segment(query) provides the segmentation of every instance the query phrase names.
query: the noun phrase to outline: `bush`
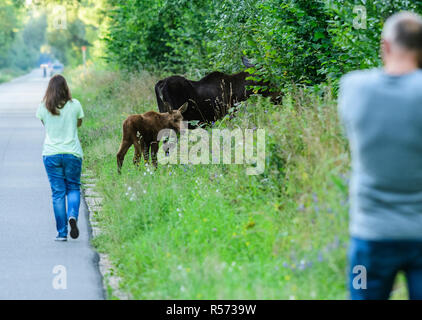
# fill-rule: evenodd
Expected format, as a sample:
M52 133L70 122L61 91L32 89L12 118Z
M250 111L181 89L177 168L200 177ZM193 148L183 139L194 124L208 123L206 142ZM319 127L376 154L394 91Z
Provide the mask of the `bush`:
M381 30L384 20L391 14L400 10L411 10L422 13L422 3L403 0L374 0L362 1L340 0L336 1L318 0L246 0L242 1L232 0L219 1L215 0L169 0L163 1L109 0L115 6L110 18L115 22L108 32L108 59L122 65L127 69L167 70L173 72L187 72L199 76L214 69L230 72L238 71L241 67L239 58L245 54L254 60L258 67L255 71L264 79L268 80L280 87L292 83L311 85L339 79L341 75L350 70L378 66L380 62L378 50ZM360 17L354 10L357 5L364 5L367 13L366 29L355 29L352 22Z

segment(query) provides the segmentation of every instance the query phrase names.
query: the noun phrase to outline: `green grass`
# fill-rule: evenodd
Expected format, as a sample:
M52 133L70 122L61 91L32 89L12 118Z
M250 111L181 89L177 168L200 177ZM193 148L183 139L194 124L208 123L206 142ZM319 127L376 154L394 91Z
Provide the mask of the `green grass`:
M346 250L348 238L347 175L349 164L347 144L341 133L337 118L336 105L328 90L325 94L296 90L294 94L287 95L282 106L271 105L268 101L255 97L243 104L233 120L225 119L215 125L224 128L264 128L266 132L266 170L261 176L247 176L244 165L185 165L159 166L157 170L143 165L137 169L132 164L133 149L126 156L121 177L117 174L115 157L121 140L121 124L127 115L157 109L153 89L157 78L145 73L128 75L110 71L90 70L86 73L76 70L68 74L74 96L82 102L86 116L80 135L85 153L84 167L93 171L98 178L97 190L104 197L103 210L96 216L104 233L93 241L99 251L108 253L115 267L115 273L122 278L122 289L136 299L346 299ZM405 295L402 284L398 286L399 297Z
M8 82L12 80L12 79L22 75L25 74L25 71L23 71L15 69L0 69L0 83Z

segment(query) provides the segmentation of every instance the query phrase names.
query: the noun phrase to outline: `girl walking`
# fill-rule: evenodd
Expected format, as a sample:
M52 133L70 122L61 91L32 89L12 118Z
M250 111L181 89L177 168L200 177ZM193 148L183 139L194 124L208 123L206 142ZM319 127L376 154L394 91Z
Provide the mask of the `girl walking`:
M36 117L40 119L45 127L46 133L42 154L44 164L51 187L54 212L58 234L56 238L57 241L67 241L68 229L68 222L70 226L70 236L74 239L78 238L79 234L77 224L80 202L80 178L81 174L83 151L78 136L78 129L81 125L84 114L82 107L78 100L72 99L70 90L64 77L60 75L55 75L50 81L46 92L44 98L37 111Z

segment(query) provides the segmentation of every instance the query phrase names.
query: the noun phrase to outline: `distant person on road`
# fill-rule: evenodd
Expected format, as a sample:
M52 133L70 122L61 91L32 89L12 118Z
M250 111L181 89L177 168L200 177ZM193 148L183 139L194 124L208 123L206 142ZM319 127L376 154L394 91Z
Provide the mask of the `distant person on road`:
M66 241L68 233L68 222L70 226L70 236L75 239L79 237L79 232L77 224L80 202L80 182L83 152L81 146L78 136L78 129L81 125L84 114L82 107L78 100L72 99L70 90L64 77L60 75L55 75L50 81L42 103L41 103L35 116L40 119L45 127L46 133L42 155L44 164L48 177L52 191L53 205L58 234L56 238L57 241ZM66 207L66 198L67 200L67 210Z
M422 17L409 12L401 12L390 17L385 23L382 35L382 55L384 68L352 72L343 77L341 81L339 104L339 113L349 140L352 159L352 175L350 185L350 225L351 241L349 251L349 285L352 299L389 299L397 272L403 271L406 277L410 299L422 299L422 70L418 69L418 64L422 51Z
M43 64L42 63L41 67L43 70L43 77L46 78L47 76L47 65Z

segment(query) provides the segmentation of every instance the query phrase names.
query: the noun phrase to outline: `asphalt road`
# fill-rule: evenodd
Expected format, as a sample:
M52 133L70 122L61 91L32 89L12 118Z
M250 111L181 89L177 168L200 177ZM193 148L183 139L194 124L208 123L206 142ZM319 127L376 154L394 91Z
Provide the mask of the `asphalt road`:
M0 299L104 299L101 276L98 267L98 256L90 245L90 233L85 202L81 204L79 221L80 237L75 240L70 239L66 242L53 241L57 234L51 200L51 191L42 161L41 153L44 136L44 130L40 121L34 117L47 85L49 79L43 79L41 70L35 70L30 74L0 86Z

